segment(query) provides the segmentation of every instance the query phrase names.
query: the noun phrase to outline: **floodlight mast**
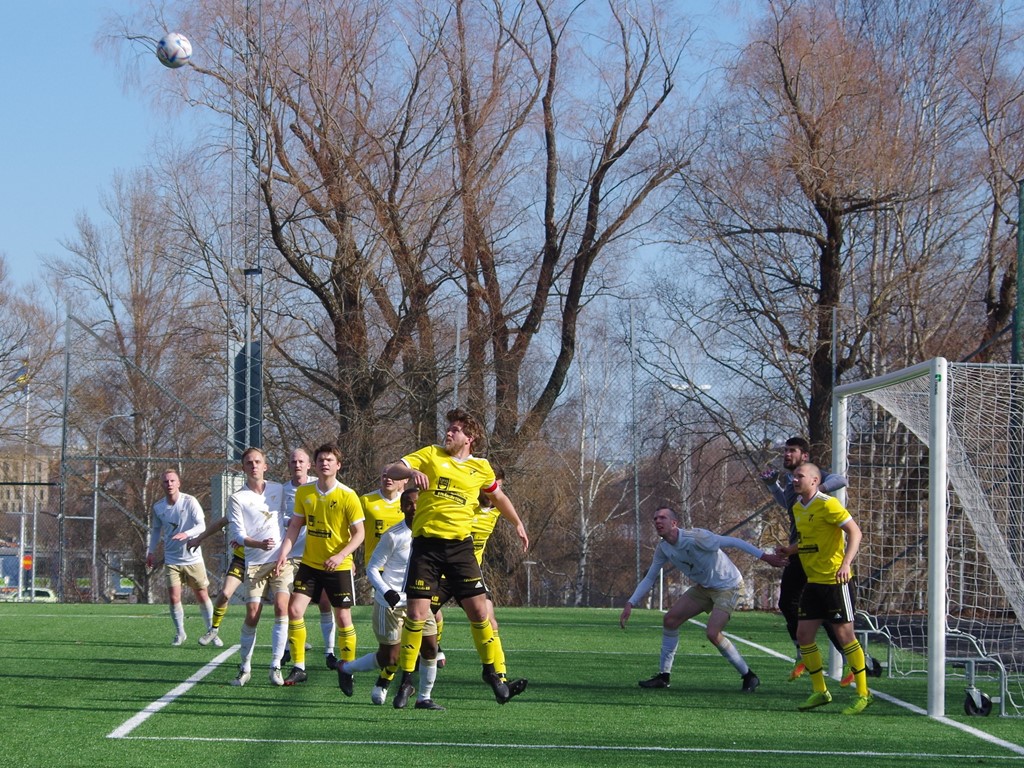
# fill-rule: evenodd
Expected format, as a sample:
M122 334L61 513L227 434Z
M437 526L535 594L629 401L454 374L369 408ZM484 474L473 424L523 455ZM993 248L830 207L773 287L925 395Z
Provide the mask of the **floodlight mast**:
M1024 358L1024 313L1021 308L1022 300L1024 300L1024 180L1019 180L1018 185L1018 215L1016 245L1016 297L1013 314L1013 339L1011 360L1012 364L1020 364Z

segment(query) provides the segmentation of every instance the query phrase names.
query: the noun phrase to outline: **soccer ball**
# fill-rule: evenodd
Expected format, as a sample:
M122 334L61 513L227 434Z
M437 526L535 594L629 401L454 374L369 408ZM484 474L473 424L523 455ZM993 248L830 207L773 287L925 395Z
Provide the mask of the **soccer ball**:
M160 62L165 66L171 68L180 68L188 62L192 54L192 46L188 39L179 33L168 33L157 43L156 54Z

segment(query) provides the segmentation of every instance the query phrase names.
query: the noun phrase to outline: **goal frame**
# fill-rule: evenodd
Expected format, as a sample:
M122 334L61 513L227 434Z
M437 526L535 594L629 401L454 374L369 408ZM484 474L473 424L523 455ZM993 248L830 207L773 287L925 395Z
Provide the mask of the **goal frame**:
M833 389L832 414L833 431L832 446L834 471L845 473L848 463L848 403L850 398L894 384L928 376L933 384L929 389L928 459L929 463L928 545L927 628L928 645L927 662L927 715L942 718L945 714L945 674L946 656L945 641L947 590L947 499L948 489L947 466L948 440L947 429L948 363L945 358L937 357L931 360L874 378L838 386ZM835 494L842 503L846 503L846 488Z

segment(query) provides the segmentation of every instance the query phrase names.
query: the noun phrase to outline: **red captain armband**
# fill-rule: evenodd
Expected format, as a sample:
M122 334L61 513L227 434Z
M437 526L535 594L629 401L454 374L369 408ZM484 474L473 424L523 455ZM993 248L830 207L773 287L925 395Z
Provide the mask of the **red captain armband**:
M483 492L487 494L490 494L497 490L499 486L498 480L496 478L491 486L482 489L482 493Z

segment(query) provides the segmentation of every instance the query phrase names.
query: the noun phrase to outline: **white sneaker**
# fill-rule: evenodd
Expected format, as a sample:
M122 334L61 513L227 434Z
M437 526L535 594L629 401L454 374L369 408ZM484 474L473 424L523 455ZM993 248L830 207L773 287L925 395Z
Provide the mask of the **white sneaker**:
M374 686L371 691L371 703L375 705L383 705L386 701L388 689L380 686Z
M183 646L186 641L187 636L183 633L176 636L172 642L172 646L177 647Z
M224 645L224 641L218 636L213 637L213 645L216 647L223 647Z
M269 679L271 683L276 686L284 686L284 681L280 667L271 667L269 673Z
M235 679L231 681L231 685L239 687L243 686L251 679L251 671L245 670L240 666L238 674Z
M313 646L310 642L306 641L304 645L305 650L312 650Z
M199 638L198 642L200 646L206 646L212 642L217 646L217 640L219 640L218 633L218 628L211 628ZM220 641L219 645L222 646L224 642Z

